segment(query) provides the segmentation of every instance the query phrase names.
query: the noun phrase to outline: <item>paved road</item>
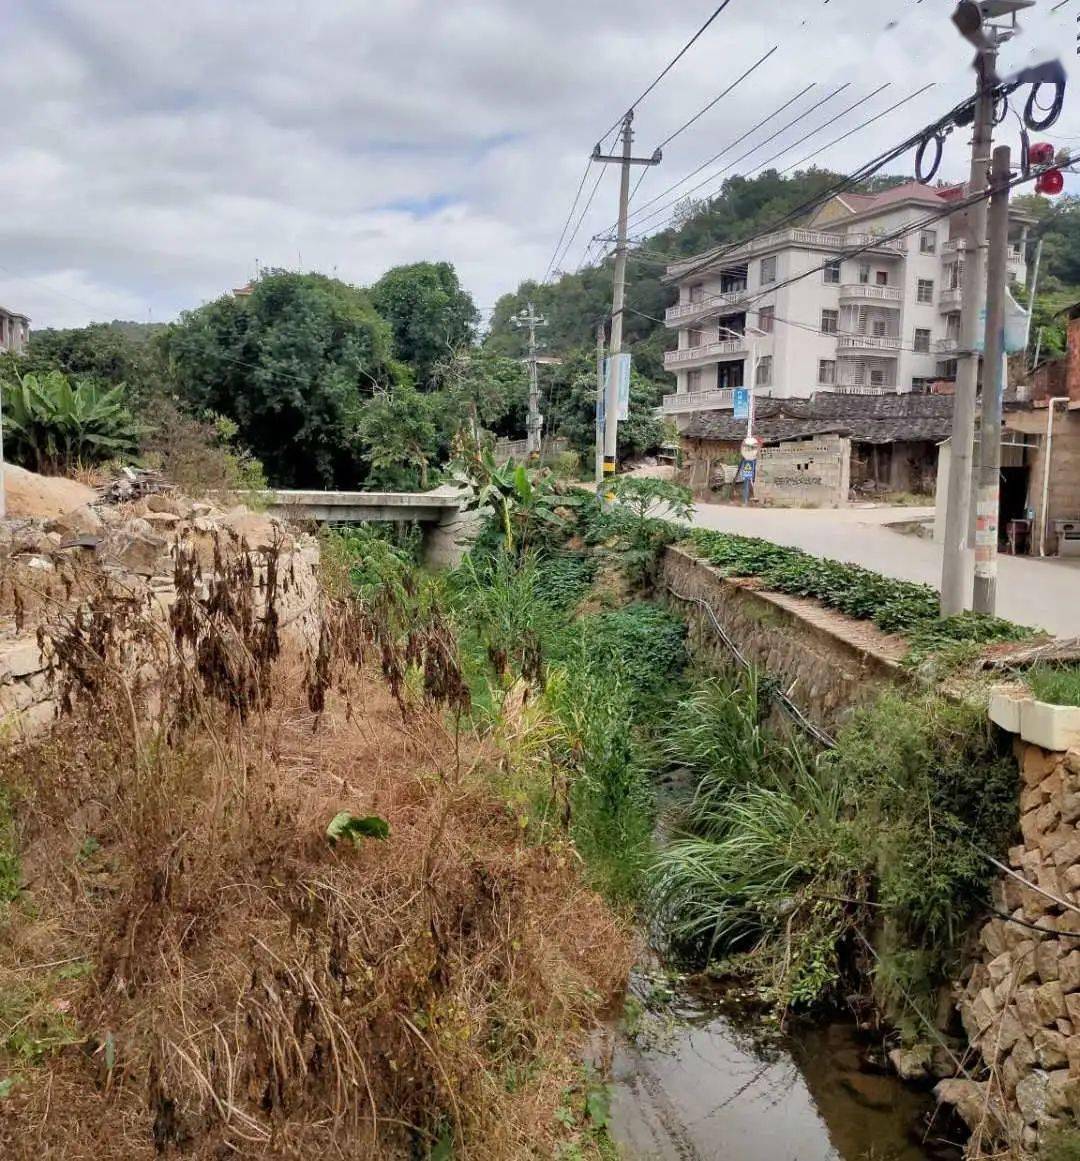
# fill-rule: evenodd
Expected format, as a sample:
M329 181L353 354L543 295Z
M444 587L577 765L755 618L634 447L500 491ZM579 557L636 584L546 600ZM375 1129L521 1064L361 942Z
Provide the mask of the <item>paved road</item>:
M940 586L942 548L930 540L896 532L884 526L896 521L932 518L933 509L903 508L852 508L841 510L754 508L700 504L693 520L695 526L756 536L823 556L868 567L897 578ZM998 614L1021 624L1037 626L1061 636L1080 636L1080 564L1033 558L1003 556L999 562Z

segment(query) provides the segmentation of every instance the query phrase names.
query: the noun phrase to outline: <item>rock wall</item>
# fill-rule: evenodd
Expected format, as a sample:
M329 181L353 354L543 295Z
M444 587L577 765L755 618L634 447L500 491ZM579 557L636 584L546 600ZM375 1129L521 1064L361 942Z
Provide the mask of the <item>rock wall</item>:
M1022 780L1020 829L1024 840L1008 852L1012 875L1003 874L993 889L993 906L1001 914L985 924L979 934L979 956L957 994L962 1023L985 1068L969 1077L943 1082L938 1094L955 1105L973 1129L981 1121L990 1125L999 1141L1018 1155L1033 1154L1049 1128L1080 1119L1080 774L1080 750L1054 752L1016 740Z
M715 568L679 548L668 547L662 565L662 579L672 605L689 618L691 650L707 662L730 667L733 657L718 635L707 613L698 605L679 599L683 596L705 601L746 658L777 679L804 713L823 728L834 728L853 708L873 701L889 685L906 682L907 676L898 663L905 650L904 644L868 623L856 621L822 607L818 602L759 590L754 581L726 578Z
M203 569L204 585L212 577L216 543L227 552L250 550L254 564L252 579L257 604L267 582L265 550L277 547L281 584L278 607L283 638L310 643L317 633L318 543L310 536L295 536L284 523L240 507L225 511L175 495L159 495L122 507L90 504L52 520L13 520L0 523L0 733L33 733L55 718L57 707L48 673L48 659L39 643L38 628L53 618L71 613L102 576L118 591L147 602L164 621L175 599L174 565L178 545L196 552Z

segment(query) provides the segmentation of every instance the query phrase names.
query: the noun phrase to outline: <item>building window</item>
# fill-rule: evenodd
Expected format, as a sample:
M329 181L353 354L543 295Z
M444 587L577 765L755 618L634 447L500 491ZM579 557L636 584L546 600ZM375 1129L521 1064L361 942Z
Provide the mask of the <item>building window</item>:
M912 379L911 390L913 394L926 394L930 392L930 388L933 380L925 377L915 377Z
M870 280L871 268L868 264L860 264L859 269L859 283L864 285L869 284Z
M701 369L695 369L687 373L686 387L688 392L695 393L701 390L702 379L703 373Z
M871 334L876 337L886 337L888 332L888 327L887 320L880 318L875 318L871 320Z
M763 258L760 263L760 281L761 285L768 285L776 282L777 276L777 260L775 256Z
M881 368L871 368L869 373L870 377L870 384L873 386L886 386L886 372Z
M704 284L699 283L689 287L689 303L694 304L701 304L704 300Z
M825 284L840 284L841 280L841 271L842 263L840 259L834 259L825 264L823 274Z
M927 304L932 304L934 299L934 284L933 280L923 279L919 279L917 283L917 302Z
M923 231L920 236L920 252L924 254L932 255L937 253L937 234L933 231Z
M756 376L756 386L762 387L772 385L772 356L763 356L758 361Z
M743 387L744 383L744 362L741 360L722 362L717 365L717 385L719 389L726 390Z
M700 329L692 328L687 330L687 348L695 348L704 345L704 332Z
M836 381L836 362L831 360L819 360L818 369L818 383L821 385L835 385Z
M821 313L821 325L820 329L823 334L834 335L838 333L839 312L837 310L823 309Z
M758 312L758 327L763 333L770 334L774 333L775 317L775 307L761 307Z
M875 281L878 286L887 286L889 282L889 276L887 271L883 270L876 271Z
M944 361L939 364L939 378L950 380L954 380L957 375L958 360L954 359L950 359Z
M931 333L930 329L916 328L914 332L914 351L921 353L928 353L930 349Z

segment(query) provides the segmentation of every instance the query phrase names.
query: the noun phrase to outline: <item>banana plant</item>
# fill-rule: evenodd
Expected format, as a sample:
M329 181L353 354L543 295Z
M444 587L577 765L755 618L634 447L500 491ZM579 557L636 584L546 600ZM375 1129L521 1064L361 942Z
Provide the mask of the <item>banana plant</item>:
M5 433L16 457L40 472L65 472L80 464L89 464L116 457L134 456L143 430L127 410L123 384L105 390L91 381L79 381L73 386L66 376L56 370L43 375L30 373L20 376L16 370L14 377L0 380L0 395Z

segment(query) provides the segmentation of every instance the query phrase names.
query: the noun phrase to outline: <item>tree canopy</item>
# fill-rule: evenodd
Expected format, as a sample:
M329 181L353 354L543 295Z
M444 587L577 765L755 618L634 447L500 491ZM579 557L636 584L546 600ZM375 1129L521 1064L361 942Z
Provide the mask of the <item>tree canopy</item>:
M367 292L324 275L277 272L261 277L249 297L224 297L186 314L161 337L170 385L194 412L225 415L236 422L244 442L265 466L269 479L282 486L357 487L362 477L358 431L363 403L376 392L392 388L403 379L403 370L393 357L391 328L375 309Z
M421 262L390 269L371 289L372 302L379 313L390 325L396 358L412 367L418 387L428 387L435 366L460 347L470 345L475 337L478 315L471 296L461 288L455 268L447 262Z

